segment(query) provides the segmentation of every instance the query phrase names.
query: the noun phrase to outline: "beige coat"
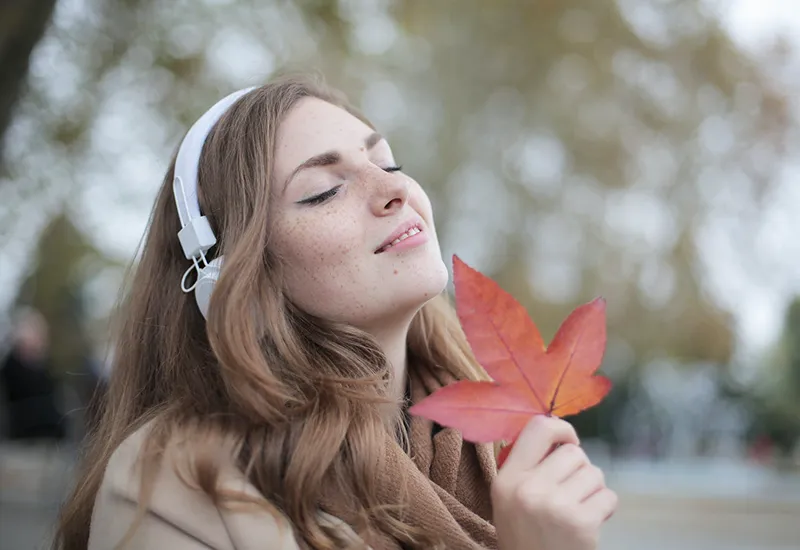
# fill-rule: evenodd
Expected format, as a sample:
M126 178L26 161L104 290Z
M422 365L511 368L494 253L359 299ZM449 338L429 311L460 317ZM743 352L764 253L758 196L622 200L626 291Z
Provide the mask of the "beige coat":
M182 482L173 467L166 467L175 460L168 450L157 478L152 496L147 507L147 513L124 548L128 550L196 550L203 549L226 550L296 550L298 546L286 519L266 512L229 511L217 507L202 491L193 489ZM139 477L133 468L145 439L147 429L143 428L124 441L111 457L96 499L92 518L88 550L110 550L116 547L135 517L139 498ZM239 470L232 467L221 472L220 482L223 488L242 491L255 496L259 495L257 489L247 481ZM360 540L351 529L340 520L320 512L321 520L340 526L343 533L356 541Z

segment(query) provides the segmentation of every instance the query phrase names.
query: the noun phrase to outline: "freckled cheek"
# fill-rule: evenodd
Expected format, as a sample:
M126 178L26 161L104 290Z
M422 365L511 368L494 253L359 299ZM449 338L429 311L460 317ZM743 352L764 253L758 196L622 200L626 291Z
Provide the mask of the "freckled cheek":
M305 225L299 224L287 234L287 243L290 249L290 257L295 258L303 269L310 272L312 276L320 274L320 270L326 271L338 269L351 261L353 256L358 253L364 245L362 237L356 230L353 223L341 222L343 223L321 223Z
M282 245L286 251L289 296L302 308L323 318L352 322L351 317L360 309L364 292L365 244L361 229L345 223L337 223L335 227L316 223L314 233L303 231L286 232Z

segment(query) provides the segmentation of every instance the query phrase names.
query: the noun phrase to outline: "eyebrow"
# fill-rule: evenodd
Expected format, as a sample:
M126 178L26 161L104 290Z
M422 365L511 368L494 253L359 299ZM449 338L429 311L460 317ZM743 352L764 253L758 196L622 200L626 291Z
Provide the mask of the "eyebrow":
M339 163L342 158L340 153L336 151L329 151L313 156L302 163L295 168L286 180L282 190L285 191L290 183L299 172L305 169L317 167L331 166ZM371 149L384 138L378 132L373 132L364 140L364 144L367 150Z

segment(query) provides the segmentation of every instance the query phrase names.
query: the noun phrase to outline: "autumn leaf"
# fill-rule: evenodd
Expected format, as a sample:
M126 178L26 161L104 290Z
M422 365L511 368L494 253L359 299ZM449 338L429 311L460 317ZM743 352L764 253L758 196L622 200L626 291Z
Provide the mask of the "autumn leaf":
M500 441L513 442L532 416L541 414L563 417L573 415L599 403L609 392L612 383L606 378L595 374L602 361L606 342L605 300L600 298L576 308L561 325L550 345L546 346L536 326L522 306L492 280L473 269L454 256L454 280L457 313L474 355L493 381L489 382L460 381L439 389L409 409L412 414L428 418L442 425L460 430L465 440L477 443ZM498 465L502 464L511 446L507 444L498 458Z

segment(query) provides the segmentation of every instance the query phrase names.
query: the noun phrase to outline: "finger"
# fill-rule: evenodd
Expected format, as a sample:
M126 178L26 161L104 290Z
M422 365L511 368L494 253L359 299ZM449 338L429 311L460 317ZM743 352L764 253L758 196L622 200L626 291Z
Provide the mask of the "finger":
M550 453L553 446L561 444L578 444L578 437L573 427L561 419L539 415L533 418L523 429L516 441L503 466L504 470L516 471L520 472L537 466L546 455Z
M542 479L545 479L555 484L559 484L568 478L589 462L588 458L580 446L571 443L567 443L560 446L544 458L538 466L537 470Z
M584 508L596 524L600 524L608 520L615 513L618 503L618 498L615 492L606 487L587 498L580 506Z
M576 471L568 478L561 483L560 489L571 502L575 502L582 503L597 493L605 488L605 481L603 473L600 469L593 465L589 464L585 464Z

